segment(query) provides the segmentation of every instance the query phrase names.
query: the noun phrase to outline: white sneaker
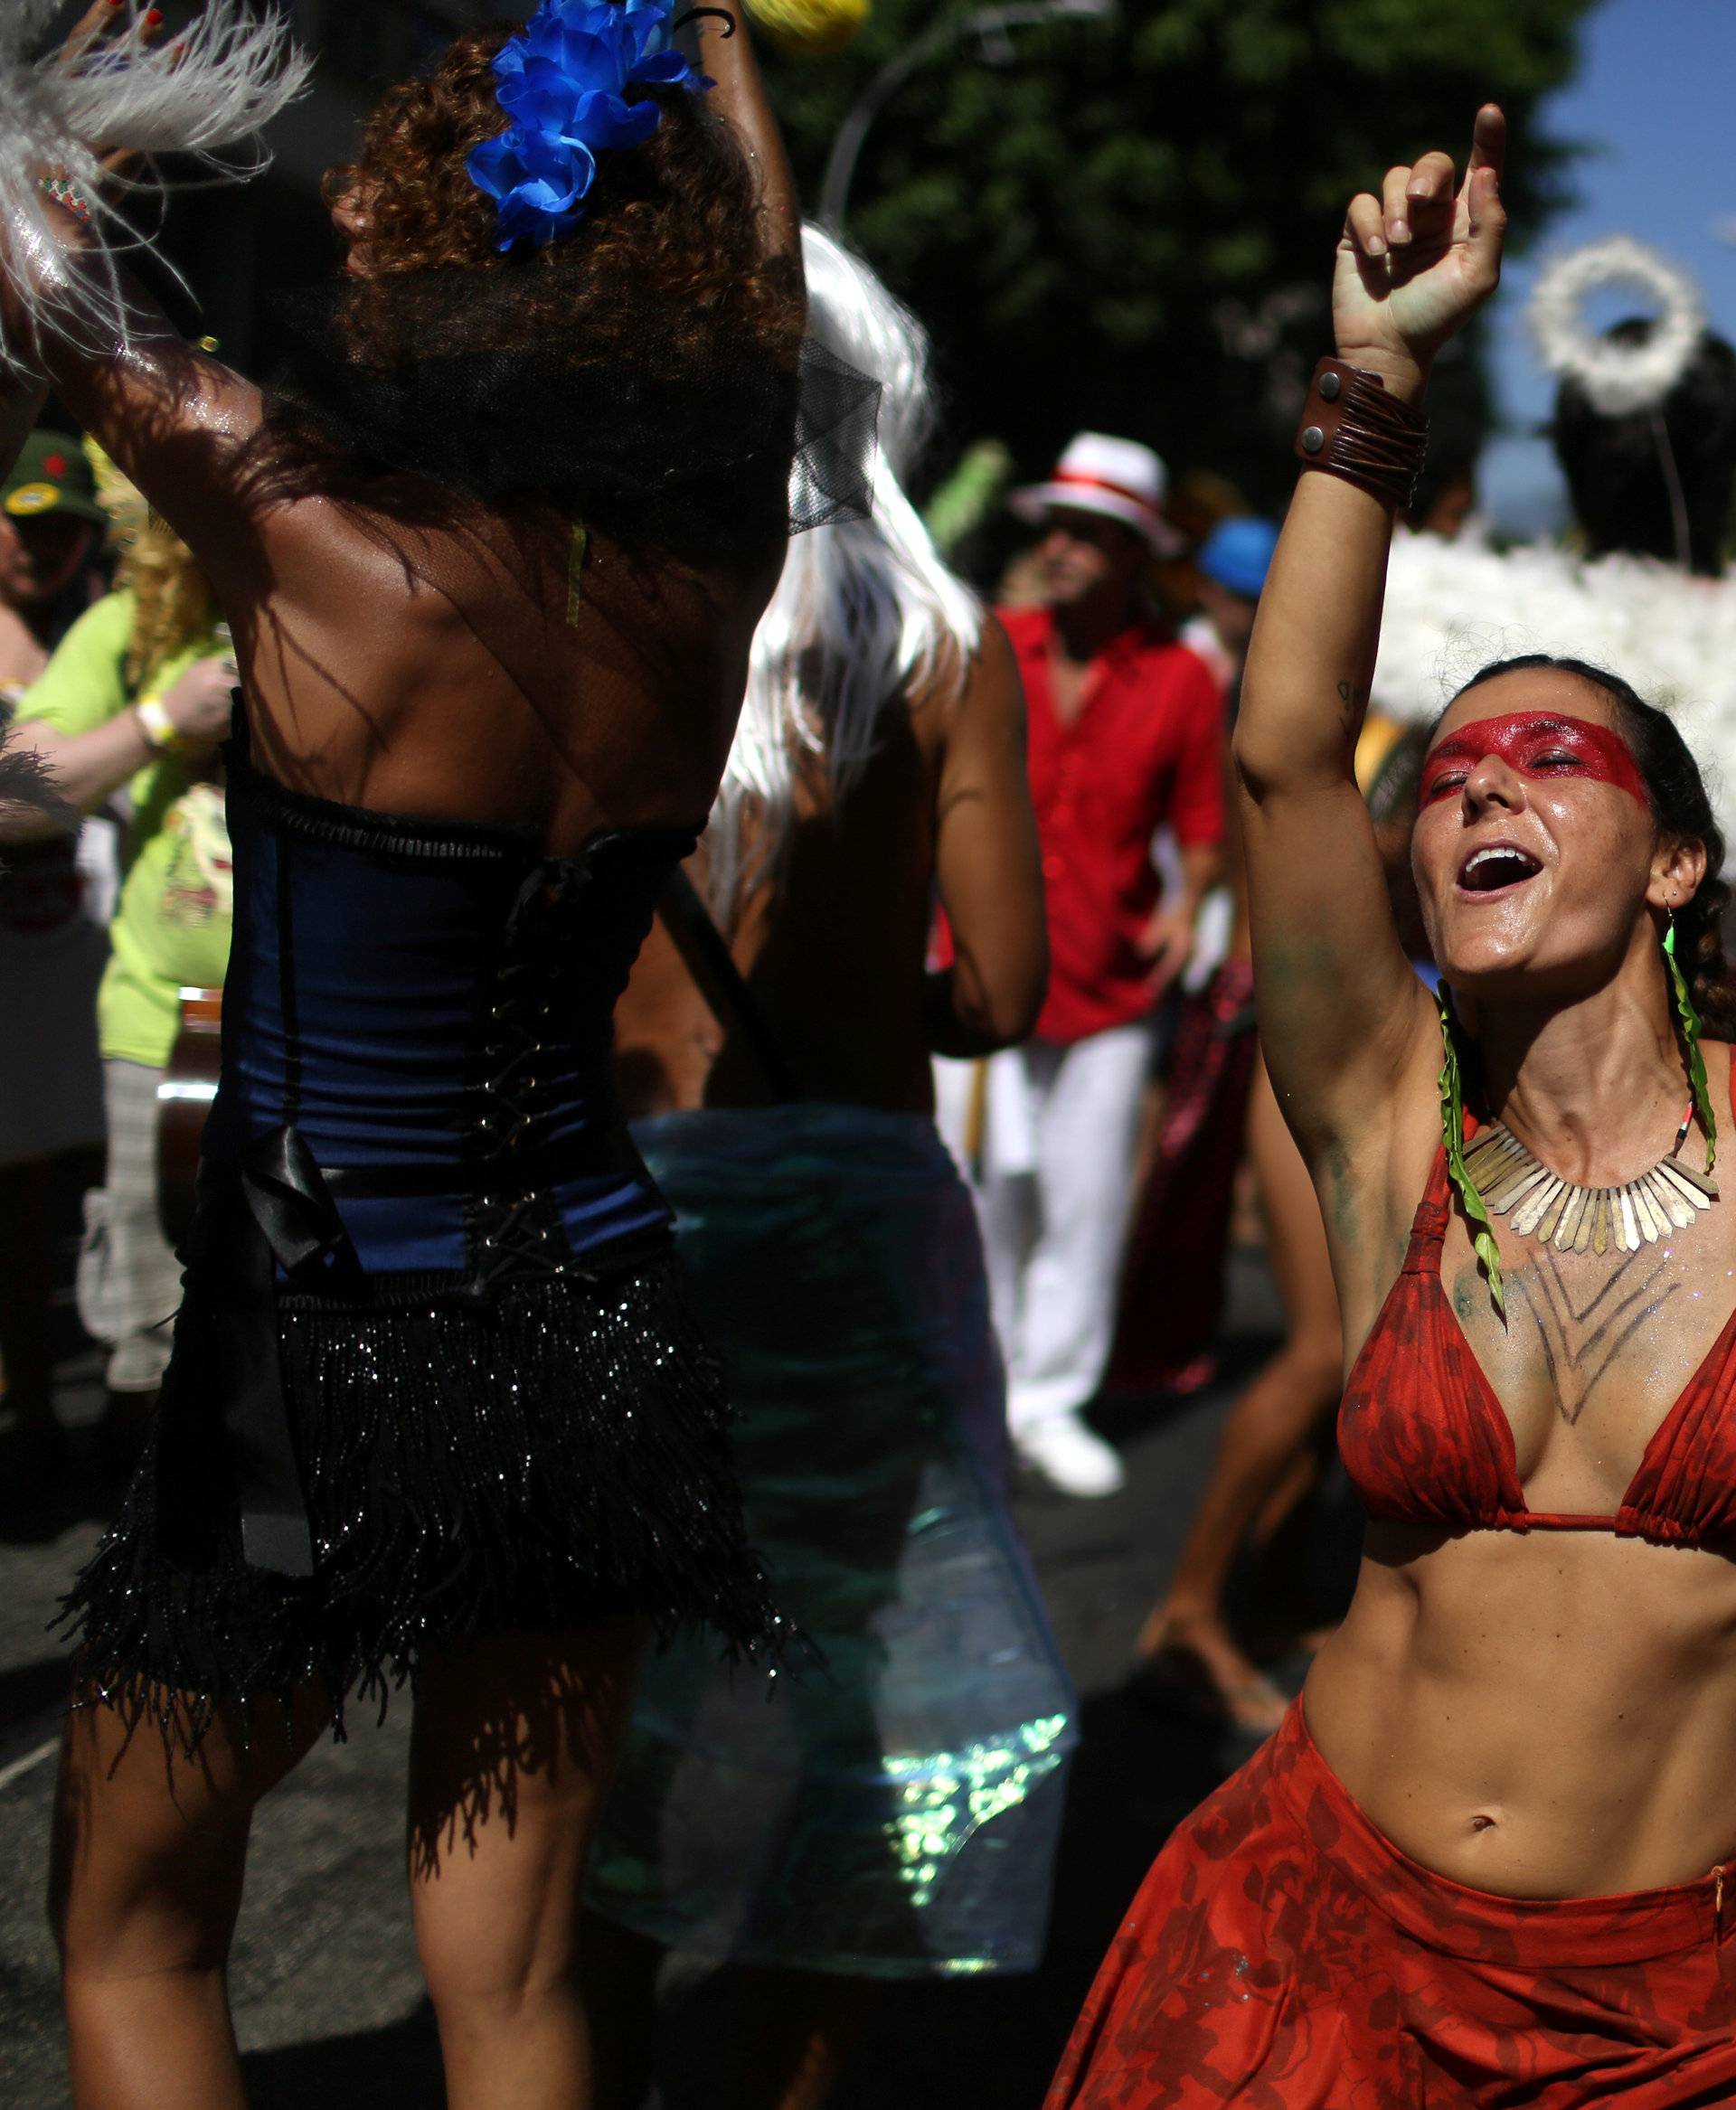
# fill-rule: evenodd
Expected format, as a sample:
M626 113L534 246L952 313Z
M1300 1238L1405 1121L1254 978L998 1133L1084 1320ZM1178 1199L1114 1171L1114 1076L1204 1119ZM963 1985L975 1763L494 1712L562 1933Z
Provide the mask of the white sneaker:
M1014 1434L1014 1445L1020 1461L1056 1492L1075 1498L1099 1498L1117 1493L1126 1485L1126 1470L1118 1452L1089 1428L1075 1410L1048 1415Z

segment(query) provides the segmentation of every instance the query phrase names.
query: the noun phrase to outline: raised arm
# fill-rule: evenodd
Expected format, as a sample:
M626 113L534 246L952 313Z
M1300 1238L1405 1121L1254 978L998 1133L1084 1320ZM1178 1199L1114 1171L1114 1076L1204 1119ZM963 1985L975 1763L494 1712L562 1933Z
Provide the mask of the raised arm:
M751 41L747 11L741 0L705 0L694 10L691 26L696 48L694 61L714 82L712 105L732 124L760 179L765 253L791 257L799 268L801 260L801 215L794 181L782 137L769 102Z
M0 360L0 476L8 472L44 407L49 392L46 378L31 358L34 348L37 299L43 277L57 268L57 243L69 226L77 240L77 223L52 208L46 196L32 196L26 212L19 212L15 196L0 208L0 330L6 356ZM57 72L71 77L97 45L113 41L123 28L141 45L154 37L161 23L127 23L110 0L96 0L67 34L60 49L47 63ZM32 170L26 162L24 180L45 184L50 169ZM23 66L15 54L11 63Z
M1037 834L1026 770L1024 697L1016 661L1000 624L986 615L980 647L945 738L937 798L936 869L954 943L955 964L928 977L926 1009L929 1046L937 1053L958 1057L984 1055L1026 1037L1033 1026L1045 994L1048 968L1046 925Z
M186 538L219 562L237 547L238 510L231 465L259 421L258 391L184 342L157 306L119 268L101 239L108 227L134 241L104 198L105 184L139 157L179 152L210 155L250 137L301 89L307 70L282 20L212 0L187 31L161 51L150 49L164 19L158 11L98 0L57 52L28 62L10 45L3 59L24 119L0 190L0 324L6 354L0 386L0 467L10 466L50 384Z
M80 274L108 272L79 222L56 209L58 247L33 262L34 292L28 300L9 284L0 294L0 308L10 344L23 344L80 425L93 434L123 471L194 551L222 595L250 581L256 560L246 488L247 449L261 421L262 402L257 387L183 339L157 304L123 272L118 276L127 314L126 341L94 342L82 324L64 334L42 325L61 297L71 306L71 287ZM0 433L8 469L33 421L21 402Z
M1433 1006L1407 963L1393 925L1370 821L1353 776L1353 757L1374 664L1393 507L1330 472L1301 475L1265 589L1249 655L1235 744L1261 1037L1278 1098L1324 1189L1357 1163L1383 1163L1396 1107L1431 1108L1430 1080L1440 1061ZM1497 284L1504 221L1498 185L1505 125L1493 105L1478 114L1468 169L1456 192L1453 162L1440 152L1388 172L1382 199L1364 193L1352 202L1338 247L1333 303L1337 353L1348 366L1375 374L1400 402L1421 405L1433 357Z

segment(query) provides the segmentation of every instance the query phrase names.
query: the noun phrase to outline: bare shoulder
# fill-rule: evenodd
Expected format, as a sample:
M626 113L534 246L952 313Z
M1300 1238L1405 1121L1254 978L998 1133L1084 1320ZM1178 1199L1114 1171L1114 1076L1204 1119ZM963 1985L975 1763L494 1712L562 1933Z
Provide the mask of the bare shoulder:
M429 796L420 781L432 759L462 748L479 779L503 763L503 731L527 716L522 691L533 684L540 697L562 688L565 667L544 667L547 625L526 608L524 583L513 581L505 552L492 552L481 538L442 533L331 494L309 493L270 504L254 521L259 562L229 604L261 753L286 781L318 796L406 810Z
M1023 711L1024 692L1016 655L1007 628L997 613L985 605L982 610L981 631L977 649L972 663L973 678L985 688L992 688L998 693L1009 692Z
M934 667L910 699L912 711L920 722L925 715L934 722L937 738L945 741L996 731L1023 739L1025 723L1025 697L1016 654L1005 627L992 610L983 608L978 642L961 667L950 654Z

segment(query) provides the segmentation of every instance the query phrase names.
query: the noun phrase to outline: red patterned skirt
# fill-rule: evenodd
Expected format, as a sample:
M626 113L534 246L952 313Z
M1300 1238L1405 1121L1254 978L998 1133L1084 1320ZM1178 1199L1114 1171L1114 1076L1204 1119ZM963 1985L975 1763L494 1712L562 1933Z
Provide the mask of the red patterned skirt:
M1276 1736L1177 1830L1156 1860L1096 1980L1046 2101L1045 2110L1194 2110L1231 2103L1256 2110L1570 2109L1619 2103L1628 2110L1675 2110L1736 2103L1736 1870L1674 1887L1579 1901L1516 1900L1463 1887L1410 1860L1370 1823L1313 1746L1298 1700Z

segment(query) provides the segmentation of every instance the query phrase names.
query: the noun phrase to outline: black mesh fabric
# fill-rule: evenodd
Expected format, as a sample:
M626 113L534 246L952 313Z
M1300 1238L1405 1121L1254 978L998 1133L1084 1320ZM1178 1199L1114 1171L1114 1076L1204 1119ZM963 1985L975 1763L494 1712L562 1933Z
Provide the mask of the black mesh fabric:
M791 369L646 296L640 312L612 331L607 355L589 353L581 334L528 330L514 272L453 270L411 273L301 293L278 304L279 363L268 427L281 460L335 453L363 474L403 473L489 506L543 503L625 547L662 550L698 564L720 560L788 532L867 515L872 499L880 384L809 343Z
M869 516L878 461L877 429L882 385L809 338L801 347L794 460L788 488L789 528L794 532Z

